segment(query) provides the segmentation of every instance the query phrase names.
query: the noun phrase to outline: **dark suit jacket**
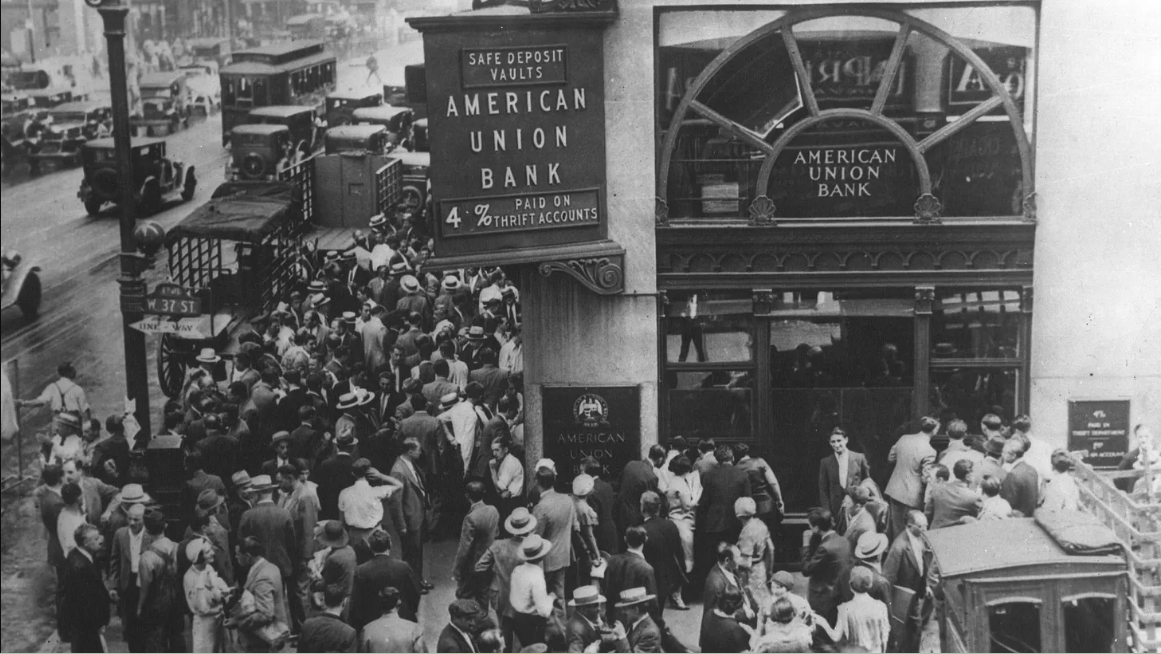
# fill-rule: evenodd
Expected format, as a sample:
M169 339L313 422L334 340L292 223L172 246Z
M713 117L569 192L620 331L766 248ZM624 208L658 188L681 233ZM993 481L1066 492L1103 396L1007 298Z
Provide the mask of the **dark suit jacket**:
M1021 511L1026 517L1031 517L1039 501L1039 481L1038 472L1022 459L1008 473L1001 485L1000 495L1003 499L1007 500L1013 509Z
M622 471L620 489L618 495L620 510L621 530L641 523L642 517L640 510L640 496L647 491L658 492L658 478L651 463L647 461L637 460L627 463Z
M458 574L461 587L470 581L474 573L475 565L492 544L497 536L499 524L499 513L495 507L480 502L472 507L463 520L460 541L453 569Z
M661 632L654 620L647 614L640 622L630 628L627 637L630 652L636 653L641 652L662 652L661 643Z
M291 577L299 552L296 542L292 516L287 510L272 503L268 502L258 504L248 510L242 515L238 533L238 542L247 537L254 537L266 547L266 559L278 568L284 579Z
M197 444L196 449L202 453L205 472L217 476L221 479L229 479L237 470L237 460L239 444L236 439L219 432L208 435Z
M702 652L731 653L739 653L749 650L749 635L746 631L735 619L723 617L715 613L711 610L708 617L703 620L699 642L699 647Z
M979 492L969 488L966 482L954 480L936 486L932 492L925 508L926 514L930 523L930 529L937 529L961 523L962 519L967 516L978 517L983 500Z
M916 559L906 531L896 537L889 550L883 566L883 575L893 584L918 592L925 587L927 574L930 569L933 553L924 541L922 562Z
M703 592L703 602L702 629L704 629L714 609L718 607L721 597L727 589L732 588L742 593L743 589L736 583L728 578L719 564L715 563L706 576Z
M312 426L300 423L291 433L290 440L290 456L294 458L304 458L312 468L319 463L318 458L321 453L325 451L326 445L323 434Z
M606 481L597 477L594 482L594 489L587 499L598 516L598 523L594 529L594 533L599 549L610 554L617 554L620 550L620 540L616 523L614 518L616 509L616 495L611 485Z
M813 541L803 548L802 560L803 562L802 573L809 578L808 589L808 600L812 609L825 616L846 598L850 598L849 579L854 560L849 542L842 536L832 530L816 546Z
M398 459L393 466L390 474L403 484L403 488L397 491L400 496L400 504L402 511L404 525L396 525L400 527L406 526L407 530L417 534L421 530L425 520L425 514L427 503L426 487L422 471L415 465L415 470L419 475L418 479L402 459Z
M349 612L351 624L359 629L378 617L374 609L379 591L383 588L390 586L395 587L400 593L399 617L416 622L420 597L419 583L409 564L385 554L376 556L356 568L350 601Z
M622 591L633 588L644 587L647 593L656 595L656 583L653 568L641 557L631 552L609 556L605 579L605 593L608 598L619 598ZM616 620L615 600L607 603L607 621L612 625ZM663 601L664 597L650 602L649 613L660 613L658 601Z
M344 622L340 617L325 613L319 613L305 621L302 625L298 643L297 652L355 652L357 648L357 637L356 630Z
M109 578L110 590L116 590L119 594L128 588L131 577L131 559L129 527L125 526L117 529L112 539L112 546L109 561ZM142 532L141 554L145 552L153 541L153 537L149 533Z
M466 641L461 633L453 625L447 624L440 634L437 645L437 652L444 653L465 653L478 651Z
M108 624L110 616L110 597L96 565L77 549L73 549L67 557L61 591L59 595L61 604L58 608L59 621L73 632L92 634Z
M57 523L59 514L64 506L60 493L46 488L42 488L39 495L39 503L42 520L47 532L48 548L48 562L55 567L64 565L65 558L57 532Z
M841 513L840 509L846 492L840 483L839 474L839 464L836 456L832 454L823 459L820 464L819 475L819 495L820 505L830 510L833 516L838 517ZM869 466L864 455L857 452L849 451L846 488L853 488L870 476Z
M751 496L751 487L749 477L746 473L732 465L719 464L711 468L701 477L703 492L698 507L696 523L698 530L703 533L714 533L729 532L740 529L740 524L734 513L734 504L738 498Z
M185 508L189 509L195 506L198 497L202 491L209 489L213 490L222 497L227 497L226 490L223 480L217 475L206 473L203 469L195 472L191 478L185 482L186 498L186 503Z
M438 446L441 439L445 438L443 427L438 419L424 411L414 413L401 421L399 429L399 438L401 442L408 438L416 438L423 448L424 454L428 463L423 469L428 473L438 472L439 451Z
M318 486L317 491L320 503L319 520L340 519L340 513L337 506L338 498L342 490L353 485L355 480L351 471L351 467L355 459L352 454L342 453L337 453L320 463L313 477Z
M671 520L659 518L647 519L643 524L648 539L643 548L646 560L654 570L655 580L657 586L659 598L667 598L673 589L679 587L684 582L684 556L678 528Z
M481 367L470 372L468 377L470 382L479 382L484 388L483 402L491 408L495 407L499 399L503 394L507 384L509 375L508 371L499 368L492 364L486 364Z

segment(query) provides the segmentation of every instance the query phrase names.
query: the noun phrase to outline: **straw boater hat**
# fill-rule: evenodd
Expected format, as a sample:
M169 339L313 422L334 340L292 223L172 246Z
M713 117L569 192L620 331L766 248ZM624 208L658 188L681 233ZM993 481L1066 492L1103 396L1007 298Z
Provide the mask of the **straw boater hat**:
M442 288L447 291L456 291L461 287L461 283L459 279L451 274L444 277L442 284Z
M387 224L387 220L385 216L381 213L375 215L371 217L369 223L369 227L373 230L377 230L381 228Z
M580 474L573 479L572 486L572 492L576 497L581 498L587 497L593 492L595 485L594 479L589 474Z
M487 338L483 326L471 326L466 337L470 340L484 340Z
M537 461L535 468L537 470L544 468L548 469L556 473L556 467L554 461L551 459L546 458L542 458Z
M622 608L644 603L649 601L655 599L655 595L649 594L644 587L635 587L620 592L620 600L615 604L615 608Z
M394 274L403 274L408 271L408 267L406 263L401 262L397 262L390 265L390 271Z
M548 541L536 534L531 534L525 538L519 552L519 558L523 561L528 562L537 561L545 557L552 547L552 543Z
M324 545L336 549L344 547L349 543L349 538L346 530L340 521L336 520L328 520L325 523L319 536L319 541Z
M444 395L440 398L440 410L447 410L459 402L459 396L458 392L451 392Z
M339 397L338 403L336 408L341 410L346 409L353 408L367 404L371 401L372 396L367 393L360 394L352 392L344 394Z
M855 551L856 558L863 559L877 559L888 547L888 540L886 535L872 532L865 532L859 537Z
M348 323L356 323L357 313L350 311L346 311L342 313L342 321Z
M145 493L143 487L139 484L132 483L126 485L122 488L120 500L122 504L144 504L152 501L149 495Z
M404 275L400 283L403 291L410 294L419 292L420 288L418 280L412 275Z
M537 526L538 520L524 507L516 507L505 521L504 527L507 532L515 536L527 534L533 531Z
M274 489L276 486L269 475L264 474L253 477L250 490L254 492L261 492Z
M348 262L356 260L357 256L354 250L345 250L341 255L341 259Z
M202 348L199 354L196 358L196 361L203 363L213 364L221 361L221 357L217 355L215 350L212 348Z
M340 252L336 250L329 250L325 255L325 262L330 263L337 262L340 257Z
M577 607L595 605L606 602L606 598L600 594L599 590L596 586L590 585L578 586L574 591L574 598L568 602L568 606Z
M327 287L325 283L321 280L316 280L311 281L308 285L307 290L311 293L324 293L327 291Z

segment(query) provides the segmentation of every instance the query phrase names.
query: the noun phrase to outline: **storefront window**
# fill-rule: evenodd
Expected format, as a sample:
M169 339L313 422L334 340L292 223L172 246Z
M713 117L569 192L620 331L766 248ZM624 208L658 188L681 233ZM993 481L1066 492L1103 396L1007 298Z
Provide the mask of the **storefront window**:
M1066 598L1063 604L1064 613L1065 651L1071 653L1089 653L1112 652L1115 644L1116 606L1116 598L1109 596L1092 596L1077 598Z
M965 292L937 289L937 301L933 309L931 342L933 359L950 358L1015 358L1019 355L1018 340L1020 321L1020 292L1016 290L986 290Z
M728 441L747 440L752 436L754 378L752 372L747 370L716 370L703 372L669 372L666 376L666 388L672 435L683 435L696 439L711 438Z
M1031 191L1031 141L1034 92L1036 13L1033 8L987 5L913 9L803 8L789 11L714 9L660 12L658 19L657 109L660 150L659 196L667 203L670 218L752 218L761 213L779 219L912 217L918 198L931 195L943 217L1019 216Z
M964 367L947 369L932 369L931 376L930 414L944 417L944 424L951 419L962 419L974 428L985 414L994 413L1009 421L1017 414L1017 394L1019 386L1019 372L1017 368L987 368Z
M727 362L750 361L753 355L752 325L753 321L752 300L748 292L703 292L670 293L665 315L667 361L672 362Z
M1039 602L1023 601L1013 601L989 606L988 611L990 642L990 652L1013 653L1041 652L1040 606Z

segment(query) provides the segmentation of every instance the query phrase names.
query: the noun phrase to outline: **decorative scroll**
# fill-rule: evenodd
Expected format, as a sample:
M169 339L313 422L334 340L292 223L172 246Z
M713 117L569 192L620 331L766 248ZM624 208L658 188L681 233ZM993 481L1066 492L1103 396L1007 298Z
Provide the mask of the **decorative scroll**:
M774 293L772 289L753 289L752 301L754 315L767 315L774 309Z
M749 224L752 226L770 226L775 225L776 205L770 198L765 195L760 195L753 200L748 208L749 216Z
M610 295L622 293L624 288L623 256L614 256L595 258L571 259L560 261L550 261L542 263L539 268L540 273L547 278L554 272L562 272L568 274L595 293L602 295Z
M935 291L934 287L926 286L920 286L915 288L915 313L918 315L931 315L933 311L933 305L935 298Z
M659 197L655 197L655 221L657 226L664 227L669 226L669 209L666 201Z
M1025 197L1022 202L1022 213L1025 221L1033 223L1037 221L1036 197L1036 193L1032 193Z
M914 206L915 214L915 222L920 223L928 223L932 224L939 223L942 210L942 204L935 196L929 193L923 193L916 201Z

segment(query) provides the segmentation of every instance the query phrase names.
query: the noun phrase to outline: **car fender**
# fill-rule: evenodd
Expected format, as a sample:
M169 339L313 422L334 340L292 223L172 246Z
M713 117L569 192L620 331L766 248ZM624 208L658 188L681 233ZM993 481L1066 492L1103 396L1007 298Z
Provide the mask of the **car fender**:
M151 184L156 185L160 188L160 183L156 176L148 176L141 185L139 189L139 198L144 196L144 192Z
M182 176L181 183L176 185L183 188L188 181L191 176L195 176L195 180L196 182L195 170L195 166L191 166L185 167Z
M0 304L0 308L7 308L15 304L26 279L31 275L40 274L41 268L26 261L23 261L11 271L11 276L5 285Z

